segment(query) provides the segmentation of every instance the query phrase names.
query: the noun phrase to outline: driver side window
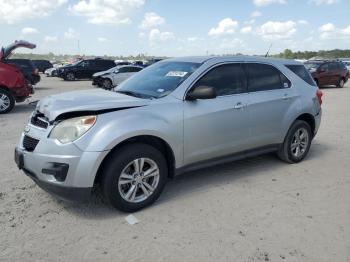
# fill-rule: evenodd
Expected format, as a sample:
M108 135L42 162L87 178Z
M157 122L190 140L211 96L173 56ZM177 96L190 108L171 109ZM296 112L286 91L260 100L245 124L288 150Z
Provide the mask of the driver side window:
M227 64L218 66L211 70L207 73L199 80L197 82L194 86L194 88L201 86L209 86L214 88L217 96L221 96L237 94L247 92L247 88L246 77L243 69L241 64L236 63L232 64Z

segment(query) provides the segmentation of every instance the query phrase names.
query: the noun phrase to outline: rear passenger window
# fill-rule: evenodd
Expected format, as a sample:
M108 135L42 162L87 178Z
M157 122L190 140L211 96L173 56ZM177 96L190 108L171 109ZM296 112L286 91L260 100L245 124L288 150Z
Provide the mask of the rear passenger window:
M248 91L253 92L271 90L286 88L289 88L291 85L289 80L278 70L274 67L270 65L264 64L258 64L250 63L245 65L247 70L248 78Z
M329 71L334 71L338 70L338 63L330 63L329 66Z
M304 65L287 65L285 66L289 69L299 77L304 80L304 81L310 85L315 86L316 86L315 82L313 80L309 72L305 67Z
M246 87L246 77L243 69L241 64L225 64L227 65L222 65L215 68L210 71L199 80L194 86L194 88L200 86L210 86L214 88L216 92L217 96L222 96L242 93L247 92Z

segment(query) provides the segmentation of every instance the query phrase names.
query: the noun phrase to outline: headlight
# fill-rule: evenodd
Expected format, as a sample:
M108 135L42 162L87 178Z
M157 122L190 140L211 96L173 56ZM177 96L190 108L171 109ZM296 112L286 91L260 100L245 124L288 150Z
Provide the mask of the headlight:
M92 115L94 116L85 116L68 119L61 122L56 125L51 132L49 136L49 138L58 139L61 143L65 144L74 141L79 138L84 134L95 124L97 117L97 116Z

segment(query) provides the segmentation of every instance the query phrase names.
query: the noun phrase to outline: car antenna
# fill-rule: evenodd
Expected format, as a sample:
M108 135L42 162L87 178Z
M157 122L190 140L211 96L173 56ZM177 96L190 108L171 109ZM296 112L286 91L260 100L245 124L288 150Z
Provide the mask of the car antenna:
M267 52L265 55L265 57L268 57L269 55L269 53L273 44L271 43Z

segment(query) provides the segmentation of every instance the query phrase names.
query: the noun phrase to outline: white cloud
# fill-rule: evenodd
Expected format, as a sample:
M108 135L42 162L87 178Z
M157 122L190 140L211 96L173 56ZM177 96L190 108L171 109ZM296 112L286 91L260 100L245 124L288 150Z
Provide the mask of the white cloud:
M88 22L93 24L104 25L114 25L127 24L131 23L131 19L129 16L134 10L139 8L143 6L146 0L80 0L77 4L69 7L70 12L76 15L80 16L84 16L88 18Z
M195 42L199 40L199 38L197 37L188 37L187 40L189 42Z
M280 22L278 21L269 21L260 26L258 30L259 35L261 35L264 39L269 40L286 39L290 38L296 33L297 29L296 26L298 25L293 21Z
M262 16L262 13L259 11L255 11L251 13L251 17L255 18L258 17Z
M247 27L244 27L239 31L244 34L248 34L252 32L253 30L254 29L250 26L245 26Z
M101 42L106 42L109 40L107 38L103 37L98 37L98 41Z
M30 27L24 27L21 32L22 32L23 35L36 34L40 33L39 32L38 29Z
M208 35L213 36L220 36L234 34L236 30L238 27L238 22L230 18L226 18L222 20L221 20L218 25L217 27L211 28L208 34Z
M220 47L221 49L225 49L227 52L227 49L232 49L232 53L234 53L238 50L234 50L237 49L235 48L242 47L244 43L241 39L235 38L233 39L225 39L221 42Z
M165 19L157 14L153 12L151 12L145 14L144 19L141 24L140 27L142 29L147 29L156 28L161 25L165 23Z
M319 28L320 36L321 39L350 39L350 25L344 28L337 28L334 24L330 23L328 23L323 25Z
M338 2L338 0L311 0L311 2L317 5L330 5L334 4Z
M170 32L162 32L158 29L152 29L149 33L149 40L151 44L155 44L161 42L165 42L169 40L174 39L174 33Z
M261 6L265 6L275 3L281 4L285 4L288 2L285 0L253 0L253 2L255 5L260 7Z
M43 17L48 16L54 11L61 6L67 2L67 0L0 0L0 23L14 24L30 18L39 18Z
M52 42L50 43L54 42L57 42L58 41L58 37L56 36L45 36L44 39L45 42L49 43Z
M76 39L79 37L78 33L72 28L67 28L69 29L65 32L64 33L64 38L69 40Z
M298 24L301 25L307 25L310 23L308 21L304 20L298 20Z

